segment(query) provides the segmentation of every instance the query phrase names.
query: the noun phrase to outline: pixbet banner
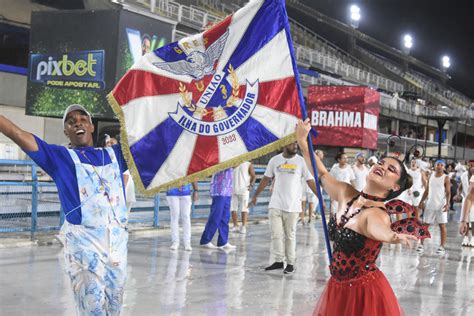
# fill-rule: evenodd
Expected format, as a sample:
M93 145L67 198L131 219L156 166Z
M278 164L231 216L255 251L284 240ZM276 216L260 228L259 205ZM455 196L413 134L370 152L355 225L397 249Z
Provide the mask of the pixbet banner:
M380 110L380 96L378 92L368 87L342 86L310 86L308 89L308 98L307 102L308 114L311 120L311 125L317 129L318 133L318 137L314 139L315 144L322 145L349 147L356 147L372 149L377 149L378 127L378 118Z
M47 11L33 12L31 21L29 68L27 88L26 113L30 115L53 117L62 117L64 109L70 104L77 103L84 105L95 119L114 119L115 115L106 101L106 96L121 77L142 55L166 44L171 41L174 25L166 22L124 10L65 10L63 11Z

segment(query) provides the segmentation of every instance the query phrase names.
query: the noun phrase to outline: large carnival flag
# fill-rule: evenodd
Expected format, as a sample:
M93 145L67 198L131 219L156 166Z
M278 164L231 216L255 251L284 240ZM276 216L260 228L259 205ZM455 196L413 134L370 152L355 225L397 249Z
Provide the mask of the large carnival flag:
M299 83L284 1L280 0L252 0L244 7L218 24L202 33L184 38L145 55L128 71L109 95L108 99L121 123L122 148L138 187L149 194L205 177L221 170L268 153L294 141L295 124L302 116L302 95Z

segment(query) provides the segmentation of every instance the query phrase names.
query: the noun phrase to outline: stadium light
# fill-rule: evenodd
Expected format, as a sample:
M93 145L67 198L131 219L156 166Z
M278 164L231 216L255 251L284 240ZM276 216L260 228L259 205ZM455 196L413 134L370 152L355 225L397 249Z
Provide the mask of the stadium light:
M411 35L407 34L405 34L403 38L404 43L403 48L404 46L404 52L407 54L411 53L410 52L410 50L413 46L413 39Z
M354 28L358 28L361 17L360 8L356 5L351 5L350 8L350 25Z
M446 56L446 55L442 57L442 67L445 71L446 70L450 67L451 63L450 65L450 60L449 56Z

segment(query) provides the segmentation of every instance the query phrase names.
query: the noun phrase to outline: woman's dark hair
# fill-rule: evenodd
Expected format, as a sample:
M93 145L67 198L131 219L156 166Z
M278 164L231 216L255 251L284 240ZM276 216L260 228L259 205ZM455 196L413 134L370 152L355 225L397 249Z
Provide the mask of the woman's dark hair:
M400 167L400 178L397 183L400 187L400 189L396 191L390 190L390 191L389 195L384 199L388 201L395 198L399 196L404 191L408 189L412 186L413 182L413 181L412 177L408 174L406 169L402 161L397 158L393 157L384 157L381 159L390 158L391 158L397 161Z

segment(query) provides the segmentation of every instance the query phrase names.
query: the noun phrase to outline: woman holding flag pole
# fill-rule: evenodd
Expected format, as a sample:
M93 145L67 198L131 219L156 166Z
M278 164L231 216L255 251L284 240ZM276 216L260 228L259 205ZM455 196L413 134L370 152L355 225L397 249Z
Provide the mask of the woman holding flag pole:
M385 203L388 199L393 199L411 186L412 179L407 173L401 161L395 158L389 158L381 159L378 164L372 167L367 177L367 183L361 192L356 191L352 186L335 180L329 173L319 159L315 156L318 175L324 190L329 194L331 198L339 202L340 207L329 221L329 237L333 242L334 249L329 267L331 276L314 311L314 315L402 315L402 311L393 291L384 275L377 267L375 262L382 246L382 242L397 243L412 247L412 241L429 236L428 230L413 219L391 224L389 213L393 212L408 212L413 207L400 201ZM297 124L296 133L297 140L307 165L311 167L310 153L307 142L308 134L311 129L309 119Z

